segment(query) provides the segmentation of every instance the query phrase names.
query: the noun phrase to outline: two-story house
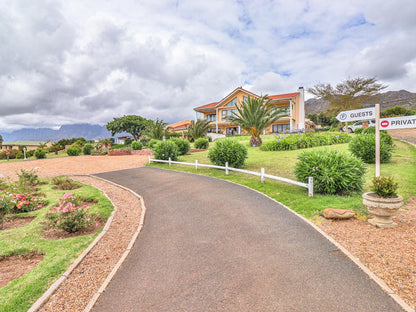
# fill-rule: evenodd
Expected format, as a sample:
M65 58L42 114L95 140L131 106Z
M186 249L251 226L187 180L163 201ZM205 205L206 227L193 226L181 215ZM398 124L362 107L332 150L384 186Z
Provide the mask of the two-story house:
M241 134L241 129L236 125L227 120L226 117L230 116L234 113L238 113L236 107L241 105L241 104L245 99L253 97L258 98L260 96L244 89L242 87L238 87L218 102L215 102L194 108L196 115L196 119L203 119L211 121L211 132L220 132L228 135ZM285 94L271 95L268 96L276 107L284 107L287 114L287 116L280 119L269 127L269 129L265 129L265 133L280 133L286 130L304 129L305 127L304 88L300 87L297 92Z

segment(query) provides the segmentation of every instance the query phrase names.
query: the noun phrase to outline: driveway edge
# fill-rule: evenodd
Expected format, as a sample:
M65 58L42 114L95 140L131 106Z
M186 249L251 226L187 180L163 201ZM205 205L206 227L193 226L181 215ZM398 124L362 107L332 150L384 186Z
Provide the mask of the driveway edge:
M300 214L291 209L287 206L281 203L269 196L259 191L238 183L231 181L209 176L205 176L207 177L224 181L241 186L256 192L268 198L282 206L290 212L298 217L308 224L333 244L342 252L352 261L377 284L381 287L381 289L393 299L404 311L409 312L415 312L415 310L411 307L400 297L382 280L378 277L370 270L356 257L346 249L339 243L320 228L315 224ZM158 169L178 172L192 175L196 175L193 173L185 172L176 170L153 167L149 167Z

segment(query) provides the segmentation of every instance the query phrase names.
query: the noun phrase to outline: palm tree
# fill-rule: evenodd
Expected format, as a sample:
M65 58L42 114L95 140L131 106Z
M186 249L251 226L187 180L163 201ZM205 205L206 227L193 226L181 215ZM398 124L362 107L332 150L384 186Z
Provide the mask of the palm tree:
M210 127L210 121L208 120L200 120L200 119L195 122L196 121L191 121L191 124L188 126L187 131L189 136L196 140L199 138L204 137L206 133Z
M282 117L287 115L282 108L275 107L271 102L271 100L266 95L258 98L249 98L242 102L240 107L236 106L238 114L234 113L226 119L239 126L251 135L250 146L257 147L262 145L262 141L260 137L261 134L264 129L272 124Z
M164 136L168 138L170 127L166 127L167 124L162 120L156 119L155 121L151 121L151 122L147 128L147 134L151 139L162 140Z

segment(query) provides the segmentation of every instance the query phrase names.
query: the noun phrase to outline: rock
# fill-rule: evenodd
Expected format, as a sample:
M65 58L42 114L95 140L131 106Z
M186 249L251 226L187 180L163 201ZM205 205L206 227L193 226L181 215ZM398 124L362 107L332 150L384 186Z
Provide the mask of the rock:
M356 213L352 210L344 209L338 209L328 208L323 211L323 213L325 218L330 219L347 219L352 218L355 214Z

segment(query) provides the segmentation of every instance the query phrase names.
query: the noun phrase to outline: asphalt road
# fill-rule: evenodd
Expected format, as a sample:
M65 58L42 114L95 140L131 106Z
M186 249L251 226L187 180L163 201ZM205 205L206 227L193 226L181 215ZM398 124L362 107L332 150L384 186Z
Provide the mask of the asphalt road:
M402 311L400 307L374 282L332 244L305 222L272 200L254 191L222 180L153 168L147 167L97 174L98 176L128 187L143 196L147 210L145 218L145 225L132 251L92 311L159 311L344 311L389 311Z

